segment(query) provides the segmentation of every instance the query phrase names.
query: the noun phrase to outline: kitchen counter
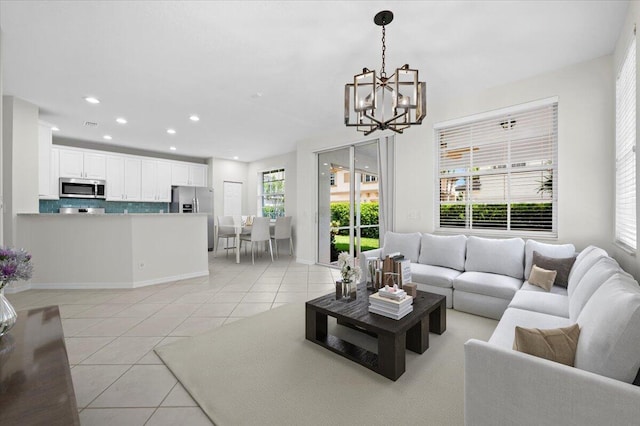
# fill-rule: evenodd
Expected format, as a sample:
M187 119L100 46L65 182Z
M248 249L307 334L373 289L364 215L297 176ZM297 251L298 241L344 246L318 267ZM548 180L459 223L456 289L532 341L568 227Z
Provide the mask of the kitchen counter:
M207 226L207 214L136 213L130 214L17 214L17 245L29 251L33 255L34 273L28 287L39 289L108 288L132 288L208 275Z

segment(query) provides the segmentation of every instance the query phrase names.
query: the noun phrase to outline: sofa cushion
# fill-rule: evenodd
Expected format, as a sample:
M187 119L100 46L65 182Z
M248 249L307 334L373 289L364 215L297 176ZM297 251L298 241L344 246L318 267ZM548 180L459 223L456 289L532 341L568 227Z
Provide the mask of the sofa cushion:
M421 240L421 233L405 233L385 232L384 243L382 258L386 258L388 254L400 252L406 258L415 263L418 262Z
M602 257L608 256L607 252L602 249L595 246L589 246L579 253L569 275L568 286L567 286L569 297L571 297L576 285L582 278L587 271Z
M573 256L566 258L554 258L545 256L535 251L533 253L533 264L547 270L553 270L557 272L557 275L555 280L555 284L566 288L568 284L568 277L576 258Z
M575 255L575 248L573 244L565 244L561 245L555 244L549 244L538 242L534 240L527 240L525 246L525 266L524 275L525 279L529 278L530 273L533 263L533 252L536 251L542 255L547 257L558 258L567 258Z
M504 313L501 319L489 340L489 343L497 345L507 349L512 349L515 335L515 327L519 326L527 328L535 328L550 329L570 326L572 323L569 319L542 313L514 308L508 308Z
M508 276L482 272L465 272L454 279L453 286L455 290L457 290L511 300L516 292L522 286L522 280Z
M427 284L438 287L447 288L453 288L453 280L462 273L453 269L441 267L439 266L425 265L418 263L411 263L412 282L416 283Z
M528 291L519 290L509 304L509 308L514 308L532 311L567 318L569 317L569 300L567 296L563 295L544 292Z
M465 266L466 244L467 237L465 235L445 236L434 235L426 233L422 235L419 262L420 264L439 266L454 269L459 271L463 271Z
M571 326L562 328L551 329L525 328L516 325L513 348L514 350L570 366L574 366L577 345L580 332L580 328L576 323Z
M545 290L537 286L531 284L527 281L525 281L522 286L521 289L522 291L541 292L545 292L546 294ZM549 293L553 294L557 294L565 296L567 296L567 289L563 287L554 285L551 289Z
M595 291L605 282L616 273L622 271L616 261L609 257L602 257L584 274L581 280L577 283L569 300L569 318L576 321L583 308Z
M578 344L575 367L628 383L632 383L640 367L640 288L635 280L626 273L616 273L596 290L586 304L577 319L577 323L581 326L581 334Z
M467 240L467 250L465 266L465 271L484 272L498 274L523 279L524 265L524 249L525 243L521 238L503 239L492 239L470 236Z
M528 282L534 285L539 287L548 292L550 291L555 281L557 275L557 271L553 270L548 270L541 268L536 265L532 265L531 271Z

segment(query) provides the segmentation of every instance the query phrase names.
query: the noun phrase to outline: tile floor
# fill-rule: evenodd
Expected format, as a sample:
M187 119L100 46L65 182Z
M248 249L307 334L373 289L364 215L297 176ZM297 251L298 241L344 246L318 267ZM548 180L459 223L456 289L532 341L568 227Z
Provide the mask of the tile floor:
M284 256L272 263L263 255L253 266L245 255L241 264L233 263L234 257L209 254L210 276L128 290L31 290L6 296L17 310L50 305L59 305L81 424L85 426L98 425L211 425L210 421L153 351L154 347L174 342L288 303L302 302L333 291L335 280L339 275L337 270L315 265L310 266L296 263L291 257Z

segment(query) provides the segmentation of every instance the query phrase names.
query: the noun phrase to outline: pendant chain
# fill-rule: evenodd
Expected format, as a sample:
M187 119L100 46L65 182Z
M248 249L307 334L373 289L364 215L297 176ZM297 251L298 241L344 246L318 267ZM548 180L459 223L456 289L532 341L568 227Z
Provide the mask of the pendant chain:
M386 48L385 41L385 33L386 33L385 29L385 25L382 25L382 64L381 73L380 73L382 78L386 78L385 63L385 54Z

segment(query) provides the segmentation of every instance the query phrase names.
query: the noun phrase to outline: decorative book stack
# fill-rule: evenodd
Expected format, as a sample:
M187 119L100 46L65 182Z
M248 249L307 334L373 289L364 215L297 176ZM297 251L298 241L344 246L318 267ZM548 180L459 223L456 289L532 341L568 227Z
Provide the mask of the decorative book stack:
M413 305L412 307L413 298L408 296L403 290L398 290L394 292L385 291L383 288L379 292L369 296L369 312L381 315L390 318L398 320L402 318L413 311Z

